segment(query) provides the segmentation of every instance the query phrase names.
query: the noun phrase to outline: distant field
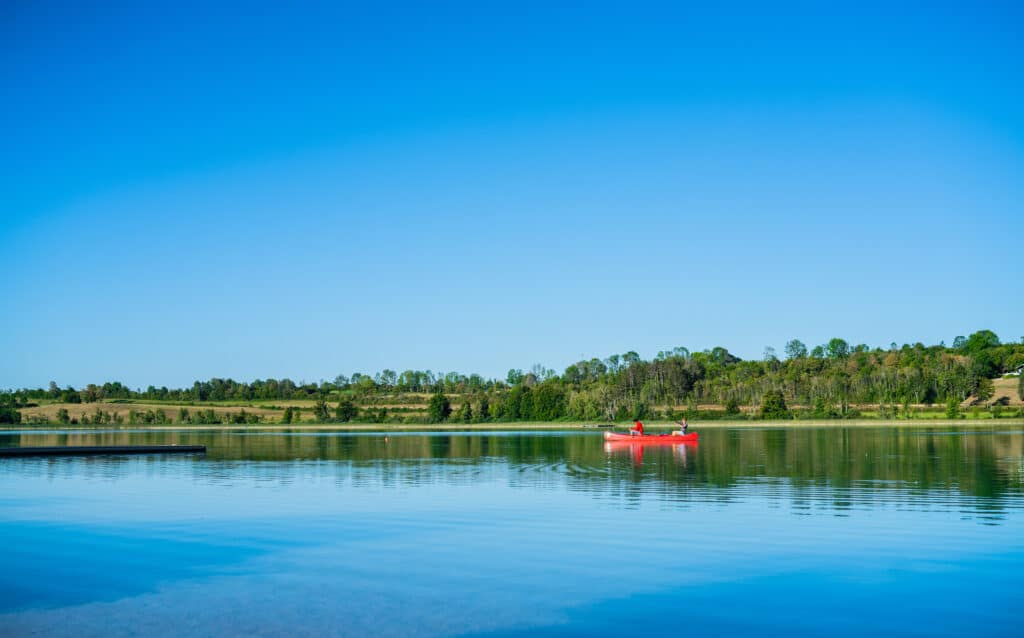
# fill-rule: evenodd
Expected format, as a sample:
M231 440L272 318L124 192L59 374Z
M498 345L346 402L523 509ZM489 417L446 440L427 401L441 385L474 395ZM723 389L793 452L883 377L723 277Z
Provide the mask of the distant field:
M112 415L119 414L126 419L130 411L144 412L148 410L161 411L171 420L176 420L181 406L191 411L211 409L219 415L226 415L230 413L238 413L243 407L247 413L260 415L264 420L279 420L282 410L270 409L245 405L239 406L227 406L207 403L197 406L182 404L174 405L137 402L114 403L110 402L97 402L93 403L55 403L20 409L24 420L29 421L41 416L55 423L59 410L64 409L68 411L70 418L79 419L84 415L90 418L99 409Z

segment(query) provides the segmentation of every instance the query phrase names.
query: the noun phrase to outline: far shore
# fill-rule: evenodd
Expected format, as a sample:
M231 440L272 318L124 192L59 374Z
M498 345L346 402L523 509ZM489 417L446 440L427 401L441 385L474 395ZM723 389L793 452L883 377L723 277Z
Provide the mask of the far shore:
M81 431L85 430L108 431L264 431L344 432L465 432L570 431L593 432L628 429L632 423L618 423L614 424L557 422L551 423L506 422L502 423L471 423L405 424L355 423L333 424L328 423L258 424L164 424L74 425L62 424L0 425L0 432L53 431ZM880 427L911 428L945 427L984 428L1024 426L1024 418L1003 418L999 419L964 419L956 420L934 419L885 420L862 419L840 420L738 420L690 421L690 431L727 428L815 428ZM646 430L658 432L670 431L679 427L673 422L654 421L644 424Z

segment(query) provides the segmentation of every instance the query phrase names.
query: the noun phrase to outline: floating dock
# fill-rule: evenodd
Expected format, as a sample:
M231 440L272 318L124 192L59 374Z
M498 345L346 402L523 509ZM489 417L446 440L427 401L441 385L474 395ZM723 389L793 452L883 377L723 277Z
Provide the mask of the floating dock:
M0 448L0 457L41 456L90 455L158 454L173 453L206 453L206 445L128 445L126 446L67 446L45 447L10 447Z

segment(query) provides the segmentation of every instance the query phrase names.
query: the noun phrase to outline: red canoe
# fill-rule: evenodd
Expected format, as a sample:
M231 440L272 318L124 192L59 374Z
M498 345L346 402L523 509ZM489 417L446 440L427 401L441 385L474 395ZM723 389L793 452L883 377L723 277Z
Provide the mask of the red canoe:
M675 433L656 435L634 435L618 433L606 431L604 437L606 441L619 442L630 442L648 444L669 444L688 443L697 442L699 433L695 432L682 435Z

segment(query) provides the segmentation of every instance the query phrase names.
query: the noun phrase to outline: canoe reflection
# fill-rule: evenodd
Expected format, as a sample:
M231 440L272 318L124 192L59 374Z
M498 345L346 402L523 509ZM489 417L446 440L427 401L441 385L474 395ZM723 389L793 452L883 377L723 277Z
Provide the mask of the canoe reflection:
M666 445L662 443L647 443L620 441L606 441L603 448L607 454L630 454L635 465L642 465L644 458L644 447L651 448L658 451L664 451L671 450L672 456L682 467L686 467L688 459L688 450L699 446L697 441L689 441L671 445Z

